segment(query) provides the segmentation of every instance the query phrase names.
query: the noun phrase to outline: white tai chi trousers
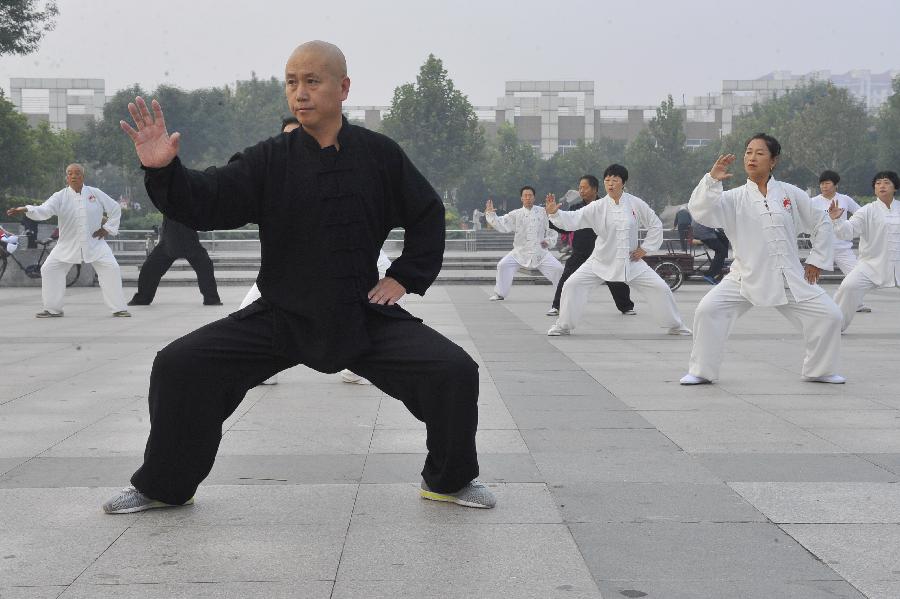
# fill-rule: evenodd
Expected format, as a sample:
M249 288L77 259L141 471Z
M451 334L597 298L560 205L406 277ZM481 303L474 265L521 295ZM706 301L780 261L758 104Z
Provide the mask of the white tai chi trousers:
M857 257L852 248L836 248L834 251L834 267L838 268L846 276L854 269L858 261Z
M869 291L878 287L861 268L856 268L846 275L834 297L834 299L841 311L843 316L843 321L842 330L846 330L849 326L853 319L859 306L863 303L864 297Z
M515 272L522 266L511 251L498 262L497 269L495 291L498 295L505 298L508 294L511 288ZM541 274L547 278L551 283L554 289L558 282L564 269L563 265L551 254L547 252L537 267Z
M43 305L45 310L55 313L63 313L64 297L66 286L66 275L74 264L56 259L50 254L41 268ZM113 312L123 311L127 309L126 303L123 292L120 267L111 252L95 261L90 262L97 274L104 301Z
M591 291L606 281L593 271L594 259L589 259L564 282L561 296L560 313L556 326L569 330L573 330L581 318ZM670 288L655 271L649 268L627 282L630 288L638 293L649 305L652 316L660 326L669 329L681 328L684 326Z
M705 295L698 305L694 319L694 340L689 365L689 374L711 380L717 380L724 353L725 343L736 320L754 305L740 294L740 282L725 278ZM807 347L802 369L802 376L815 377L837 374L840 352L841 311L832 299L825 293L806 301L796 303L789 289L785 289L789 304L774 307L802 332Z

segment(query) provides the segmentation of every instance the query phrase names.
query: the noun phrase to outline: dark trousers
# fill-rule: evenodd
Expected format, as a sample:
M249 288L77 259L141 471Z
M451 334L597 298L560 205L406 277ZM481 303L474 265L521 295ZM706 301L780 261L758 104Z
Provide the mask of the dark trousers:
M138 289L131 301L146 304L152 303L161 280L164 275L179 256L169 254L163 242L155 247L141 267L138 282ZM199 287L205 303L216 304L220 302L214 272L213 264L206 250L201 247L189 255L183 256L196 273Z
M563 272L558 283L552 305L553 308L559 309L563 285L570 276L590 257L589 255L573 254L569 258L565 263ZM607 285L615 303L620 312L624 312L634 309L634 304L630 298L630 289L626 282L620 282L608 281Z
M690 227L683 228L679 227L678 230L681 249L683 253L687 253L688 249L688 239L690 235Z
M180 504L190 499L212 468L220 442L222 423L235 411L248 390L273 375L299 363L273 350L273 315L269 309L240 318L230 316L207 325L171 343L156 355L150 378L149 401L151 429L142 465L130 480L145 495L167 503ZM413 415L427 426L427 456L421 476L432 490L448 493L458 491L479 474L475 442L477 424L478 366L464 350L424 324L414 320L400 320L372 313L367 315L367 329L374 348L347 367L355 373L366 378L385 393L402 401Z
M728 246L723 240L716 238L714 239L706 239L702 240L705 245L714 251L714 255L711 262L707 275L714 278L719 275L724 265L724 263L728 253Z

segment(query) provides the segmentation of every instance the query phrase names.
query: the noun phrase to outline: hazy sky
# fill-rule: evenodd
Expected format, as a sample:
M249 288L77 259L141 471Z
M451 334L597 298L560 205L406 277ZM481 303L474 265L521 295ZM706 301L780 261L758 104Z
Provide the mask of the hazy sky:
M491 105L503 94L505 80L585 79L597 82L597 104L657 104L670 92L678 101L720 90L722 79L754 79L776 69L803 73L826 68L836 73L858 68L879 72L900 68L900 2L896 0L819 1L757 0L730 3L692 0L671 1L473 1L431 2L427 0L317 2L305 1L156 0L130 4L119 0L60 0L56 30L47 34L37 54L0 58L0 85L8 92L10 77L72 77L105 79L108 95L135 81L150 89L163 82L189 89L221 85L256 75L282 77L285 58L299 42L317 38L337 43L346 53L352 85L348 105L389 105L395 86L413 80L429 52L441 58L455 83L475 105Z

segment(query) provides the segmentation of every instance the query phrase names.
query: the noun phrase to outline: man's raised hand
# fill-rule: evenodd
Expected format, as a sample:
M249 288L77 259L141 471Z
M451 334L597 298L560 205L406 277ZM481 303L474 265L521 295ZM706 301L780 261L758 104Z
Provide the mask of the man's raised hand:
M719 157L710 171L710 176L719 181L732 177L733 175L727 172L728 167L736 160L736 156L733 154L727 154Z
M143 98L138 96L133 103L128 103L128 109L137 129L131 127L125 120L120 121L121 128L134 142L137 155L142 165L152 168L160 168L168 165L176 156L179 148L180 134L176 132L170 136L167 131L162 110L158 102L154 99L151 104L153 111L152 115Z
M559 207L555 200L555 194L548 193L545 198L545 210L548 215L553 215L558 211Z

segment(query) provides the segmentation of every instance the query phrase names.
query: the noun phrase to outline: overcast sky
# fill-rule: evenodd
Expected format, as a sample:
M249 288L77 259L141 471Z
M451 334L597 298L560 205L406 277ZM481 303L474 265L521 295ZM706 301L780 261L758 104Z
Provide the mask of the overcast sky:
M0 58L0 85L8 92L10 77L105 78L108 95L134 82L150 90L163 82L190 89L228 84L251 75L282 77L285 58L299 42L319 38L338 44L346 54L352 83L348 105L388 105L396 86L413 80L429 52L442 59L452 79L474 105L494 105L507 80L579 79L596 81L597 104L657 104L670 92L678 101L720 90L722 79L753 79L777 69L798 73L826 69L836 73L865 68L877 72L900 68L900 1L874 0L801 2L758 0L744 2L563 0L469 1L435 2L415 0L321 2L309 1L156 0L130 4L119 0L60 0L56 29L46 36L37 54Z

